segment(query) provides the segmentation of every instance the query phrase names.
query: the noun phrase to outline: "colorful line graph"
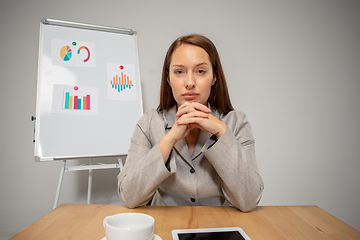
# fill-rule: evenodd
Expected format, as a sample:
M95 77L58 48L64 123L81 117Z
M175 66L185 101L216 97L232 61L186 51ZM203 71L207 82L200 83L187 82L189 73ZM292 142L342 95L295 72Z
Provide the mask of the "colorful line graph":
M126 89L131 89L133 86L132 80L129 80L129 76L128 76L122 72L121 71L121 76L116 75L116 76L112 78L114 79L110 81L110 84L113 86L111 87L115 89L119 92L122 91Z
M64 109L83 110L90 110L90 95L88 94L85 96L79 98L78 96L72 96L71 97L70 92L65 92L64 101Z

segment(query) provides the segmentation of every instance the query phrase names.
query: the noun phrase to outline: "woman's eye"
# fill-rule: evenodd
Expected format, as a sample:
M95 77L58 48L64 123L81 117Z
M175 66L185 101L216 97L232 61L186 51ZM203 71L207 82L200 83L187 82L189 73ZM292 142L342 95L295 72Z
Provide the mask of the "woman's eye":
M174 73L176 75L181 75L183 72L183 70L175 70Z
M206 74L207 71L203 69L199 69L197 72L201 75L202 75Z

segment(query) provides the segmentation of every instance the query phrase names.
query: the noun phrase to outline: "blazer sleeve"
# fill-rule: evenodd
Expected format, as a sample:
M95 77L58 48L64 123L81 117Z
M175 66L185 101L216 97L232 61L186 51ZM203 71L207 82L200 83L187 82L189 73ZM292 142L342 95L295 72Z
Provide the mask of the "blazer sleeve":
M248 121L243 113L235 111L228 114L224 119L221 119L228 127L225 133L217 140L215 144L204 144L203 153L215 168L222 181L222 185L221 187L224 195L228 202L240 210L246 212L250 211L256 207L260 200L264 186L262 179L259 173L255 155L254 139L251 127Z
M118 181L118 194L124 204L129 208L133 208L147 204L152 198L158 187L162 181L173 173L165 166L158 143L161 138L161 133L157 138L156 134L160 132L164 132L163 124L157 124L161 126L154 126L154 118L157 114L154 110L146 112L136 125L131 141L130 147L128 153L124 166L122 170L117 177ZM153 135L152 131L156 132Z

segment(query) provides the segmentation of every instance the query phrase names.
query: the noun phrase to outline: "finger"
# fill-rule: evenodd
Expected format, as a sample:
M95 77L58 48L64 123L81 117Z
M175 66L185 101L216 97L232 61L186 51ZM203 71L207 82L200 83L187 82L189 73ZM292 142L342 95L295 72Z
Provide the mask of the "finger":
M198 110L203 112L210 113L211 111L208 107L202 104L197 102L193 102L193 104L192 104L194 108Z
M196 109L200 111L207 112L211 112L211 110L206 106L198 102L186 102L182 105L190 107L194 109Z
M192 111L194 112L186 113L184 114L179 117L178 120L190 119L193 118L193 119L197 118L201 118L205 119L209 118L209 114L207 113L202 112L198 111Z
M192 116L190 117L186 117L180 118L175 122L179 125L197 124L202 125L200 124L204 121L202 120L208 119L208 117L202 116L203 117L197 116Z
M212 111L209 108L202 104L193 102L194 103L185 102L184 104L180 106L176 115L176 117L179 117L183 115L191 112L198 111L205 113L209 113Z
M180 125L184 126L186 125L190 128L198 128L204 131L209 132L212 134L216 135L220 133L219 137L223 134L227 127L227 126L218 119L209 114L207 118L192 117L188 117L188 115L184 115L184 117L178 119L177 124Z

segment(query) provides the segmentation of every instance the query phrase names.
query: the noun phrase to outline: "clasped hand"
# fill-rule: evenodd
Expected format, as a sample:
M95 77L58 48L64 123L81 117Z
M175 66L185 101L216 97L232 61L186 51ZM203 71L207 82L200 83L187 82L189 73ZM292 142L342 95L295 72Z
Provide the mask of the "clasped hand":
M203 104L196 102L184 102L178 109L176 116L178 119L172 128L173 135L175 140L177 141L181 139L186 137L192 129L198 128L204 131L206 131L214 135L219 139L226 130L227 126L217 118L210 114L211 110Z

